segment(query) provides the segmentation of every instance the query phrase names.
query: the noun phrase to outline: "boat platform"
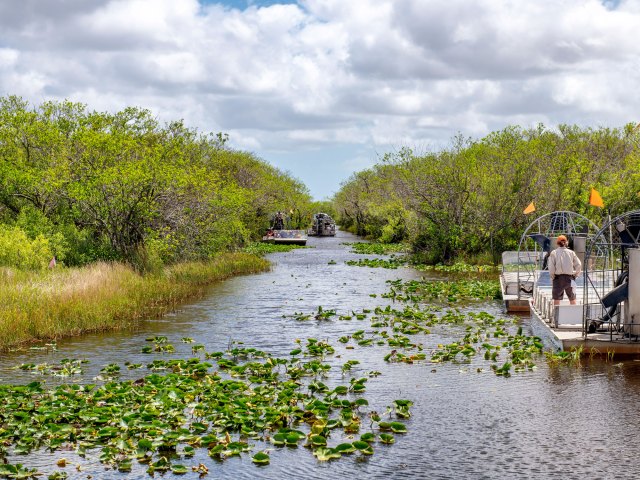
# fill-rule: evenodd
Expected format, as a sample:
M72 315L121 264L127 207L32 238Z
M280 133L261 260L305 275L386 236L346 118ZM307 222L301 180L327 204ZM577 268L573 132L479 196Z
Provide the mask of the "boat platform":
M537 272L538 276L533 296L529 299L531 316L531 325L532 333L542 339L545 345L556 351L568 351L581 349L583 355L589 355L640 356L640 336L629 335L612 329L586 333L588 324L591 319L602 317L603 311L600 305L588 303L584 304L585 293L579 277L577 284L577 297L575 305L571 305L568 300L562 300L559 306L554 306L551 294L551 283L548 272Z
M515 312L521 312L528 313L530 310L530 303L531 293L527 293L523 291L521 283L518 278L518 272L503 272L500 276L500 283L502 295L506 311L510 313Z
M287 245L295 245L304 246L307 242L307 236L305 230L269 230L266 235L262 237L262 242L269 243Z
M510 313L513 312L527 313L530 311L529 300L531 298L534 287L533 276L533 266L539 256L537 253L513 251L506 251L502 253L502 270L500 274L500 284L502 296L506 311Z

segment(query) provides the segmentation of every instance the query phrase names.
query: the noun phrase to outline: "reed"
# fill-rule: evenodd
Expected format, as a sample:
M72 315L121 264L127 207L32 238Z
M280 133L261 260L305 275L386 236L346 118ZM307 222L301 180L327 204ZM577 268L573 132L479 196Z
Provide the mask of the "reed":
M269 261L247 253L222 254L211 261L186 263L171 266L156 274L142 276L126 265L100 262L83 268L67 269L62 268L44 272L26 272L4 268L0 269L0 350L41 340L50 340L89 332L124 329L144 319L158 318L175 309L185 301L202 295L206 287L217 281L236 275L261 272L269 268Z

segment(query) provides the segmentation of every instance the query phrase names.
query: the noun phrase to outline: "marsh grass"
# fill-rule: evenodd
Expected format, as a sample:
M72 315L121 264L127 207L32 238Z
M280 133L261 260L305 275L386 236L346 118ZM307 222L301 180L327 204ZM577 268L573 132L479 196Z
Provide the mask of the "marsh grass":
M245 253L223 254L208 262L184 263L169 267L157 274L142 276L126 265L115 263L98 263L80 269L58 269L42 272L26 272L3 268L0 271L0 350L36 341L77 335L88 332L124 329L143 319L160 317L173 310L184 301L202 295L206 287L214 282L236 275L260 272L269 268L269 262L256 256Z

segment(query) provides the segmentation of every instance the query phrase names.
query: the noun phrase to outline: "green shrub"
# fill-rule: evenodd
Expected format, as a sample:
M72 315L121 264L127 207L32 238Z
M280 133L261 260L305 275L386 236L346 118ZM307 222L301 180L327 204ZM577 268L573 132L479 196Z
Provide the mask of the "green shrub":
M0 265L10 267L33 270L46 269L50 261L54 254L49 241L44 235L40 234L36 236L33 240L19 227L12 227L0 225Z

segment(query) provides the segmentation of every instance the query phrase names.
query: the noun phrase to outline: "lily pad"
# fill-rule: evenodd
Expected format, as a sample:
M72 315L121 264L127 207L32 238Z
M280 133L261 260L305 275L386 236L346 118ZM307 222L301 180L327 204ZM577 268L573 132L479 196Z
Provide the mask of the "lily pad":
M379 436L381 443L387 444L391 444L395 443L395 439L393 435L386 433L381 433Z
M395 433L406 433L407 431L407 427L403 424L399 422L391 422L390 425L391 430Z
M269 464L270 460L270 456L267 454L263 452L258 452L252 457L252 461L257 464Z
M184 465L176 464L175 464L171 466L171 471L175 474L181 475L182 474L186 474L188 470L187 469Z
M324 447L319 447L313 451L314 456L320 461L327 461L333 459L337 459L341 457L341 453L335 449L328 448Z

